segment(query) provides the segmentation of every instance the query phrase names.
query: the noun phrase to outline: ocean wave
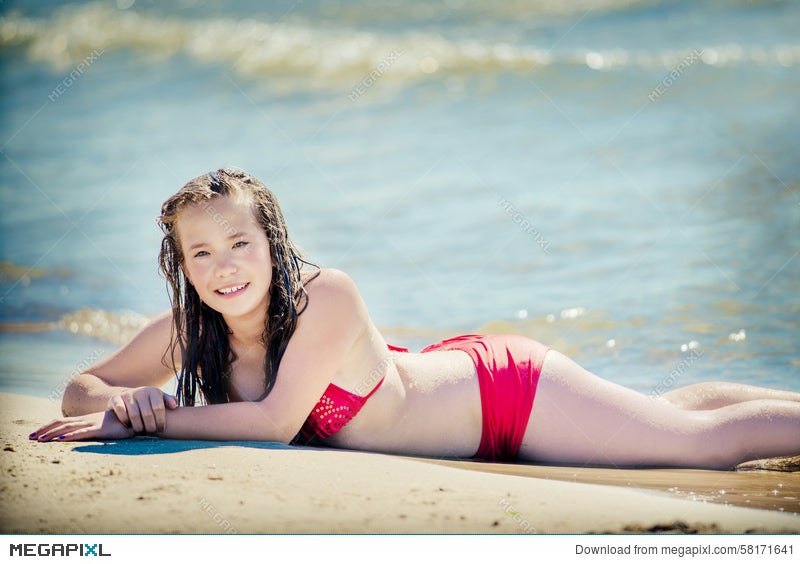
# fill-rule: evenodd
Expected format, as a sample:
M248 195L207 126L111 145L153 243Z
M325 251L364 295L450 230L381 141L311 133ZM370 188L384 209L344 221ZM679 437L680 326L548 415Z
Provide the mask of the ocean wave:
M93 309L82 309L65 314L56 321L12 321L0 323L0 331L11 333L33 333L62 330L78 335L94 338L114 344L121 345L128 342L150 321L149 317L130 311L109 311Z
M671 323L666 333L653 332L656 337L651 340L641 339L643 320L638 318L613 319L601 311L572 307L557 312L529 316L526 310L520 310L513 318L491 320L475 328L453 327L416 327L404 325L380 326L379 330L389 342L416 352L433 343L464 333L517 334L533 338L580 362L588 361L597 369L618 369L622 366L648 365L655 374L669 374L677 363L702 356L705 362L722 363L756 359L763 351L749 342L751 336L732 338L747 334L743 328L732 334L728 324L720 322L700 326L691 323L691 315L677 320L685 323ZM121 346L129 342L152 318L132 311L113 311L85 308L65 314L55 322L35 321L0 322L0 332L18 334L66 332ZM792 351L794 343L791 332L786 334L760 337L760 343L771 350ZM651 389L637 380L640 389L646 392ZM790 366L798 366L792 359Z
M134 311L116 311L88 308L82 308L71 312L61 314L58 319L51 321L42 318L31 320L13 320L0 323L0 331L12 333L31 333L53 331L66 331L73 334L97 339L118 345L127 344L152 318ZM559 313L535 316L520 315L508 320L499 319L488 321L479 328L475 328L472 332L499 333L516 333L548 341L556 340L566 326L575 334L590 335L593 342L599 339L598 334L621 328L620 323L608 320L603 313L595 311L587 312L583 307L564 309ZM427 345L463 332L463 328L438 328L393 325L380 327L381 332L392 342L409 345L412 350L420 349Z
M10 261L2 261L0 264L0 284L20 284L24 286L30 285L31 281L42 278L49 277L56 279L64 279L72 276L72 272L63 267L54 269L49 271L39 267L28 267L15 264Z
M302 23L272 22L256 19L158 17L139 12L115 10L107 4L92 3L84 6L63 8L45 20L12 14L0 19L0 44L1 48L24 47L31 59L46 62L62 72L112 50L129 49L161 58L181 54L201 64L222 64L247 77L287 77L309 82L313 79L323 79L327 82L355 81L378 74L389 81L407 82L435 74L474 73L501 71L523 72L556 65L590 68L597 71L631 68L673 70L690 58L708 66L769 65L792 67L800 64L800 43L777 46L710 45L654 51L622 49L553 49L481 38L473 39L450 39L438 33L417 31L394 34L343 28L317 27Z
M148 317L132 311L117 312L91 309L82 309L66 315L55 326L71 333L88 336L119 345L127 343L150 321Z
M491 3L484 0L446 0L442 2L430 2L426 0L407 0L403 2L392 0L370 0L339 2L335 1L320 3L313 16L333 18L342 23L363 25L378 22L388 22L427 23L431 21L457 21L480 22L490 19L496 22L504 22L546 17L564 17L571 16L582 17L589 13L604 13L657 4L660 0L572 0L568 2L561 0L507 0Z

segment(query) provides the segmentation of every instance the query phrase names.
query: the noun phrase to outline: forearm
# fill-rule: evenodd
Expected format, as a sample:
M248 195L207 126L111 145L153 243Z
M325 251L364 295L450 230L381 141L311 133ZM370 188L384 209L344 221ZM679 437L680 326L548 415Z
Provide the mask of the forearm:
M289 443L297 432L292 426L279 424L277 420L269 415L263 404L256 402L236 402L232 403L193 407L183 407L167 411L165 431L157 433L160 438L229 441L257 441Z
M76 416L103 411L107 410L109 398L122 392L128 388L111 386L99 378L91 374L85 373L74 377L66 387L62 401L62 412L64 416Z

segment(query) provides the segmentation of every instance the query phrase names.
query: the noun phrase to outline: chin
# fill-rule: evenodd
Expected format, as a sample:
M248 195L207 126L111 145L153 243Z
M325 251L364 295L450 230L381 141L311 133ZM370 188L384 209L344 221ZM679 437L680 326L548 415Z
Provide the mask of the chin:
M238 303L229 302L220 303L220 300L216 300L211 307L220 313L224 316L233 318L240 317L247 317L258 314L266 315L268 305L268 301L262 300L253 301L249 300L245 301L243 300Z

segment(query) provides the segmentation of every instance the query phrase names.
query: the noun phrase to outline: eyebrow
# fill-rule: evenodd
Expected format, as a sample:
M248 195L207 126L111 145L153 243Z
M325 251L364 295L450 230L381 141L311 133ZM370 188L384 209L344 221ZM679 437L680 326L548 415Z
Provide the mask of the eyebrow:
M245 231L236 231L226 238L228 240L235 239L244 236L249 235L249 232ZM208 242L202 241L191 245L187 250L190 251L203 247L208 246Z

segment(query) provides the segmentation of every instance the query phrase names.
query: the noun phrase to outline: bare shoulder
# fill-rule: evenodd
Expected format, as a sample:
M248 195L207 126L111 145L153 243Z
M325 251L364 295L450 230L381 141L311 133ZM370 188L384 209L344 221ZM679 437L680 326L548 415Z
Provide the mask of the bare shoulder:
M355 289L355 284L352 279L348 274L341 270L333 268L320 268L315 274L306 284L307 289L310 291L311 288L325 288L329 289L336 288L351 288Z
M319 270L318 275L309 281L306 285L306 289L310 299L314 298L324 302L337 302L343 300L347 301L356 299L360 300L360 294L356 285L350 276L341 270L330 268L324 268Z
M346 322L357 322L366 320L368 316L366 308L358 289L351 277L341 270L329 268L324 268L319 271L318 275L307 283L308 303L301 317L314 318L322 323L341 326Z
M322 269L306 286L308 301L298 318L296 327L288 343L280 363L279 371L273 390L262 400L275 421L285 421L287 428L291 428L290 438L297 432L329 384L335 379L352 378L352 374L359 368L355 363L359 359L362 348L354 349L367 328L369 321L355 284L350 277L343 272L333 269Z

